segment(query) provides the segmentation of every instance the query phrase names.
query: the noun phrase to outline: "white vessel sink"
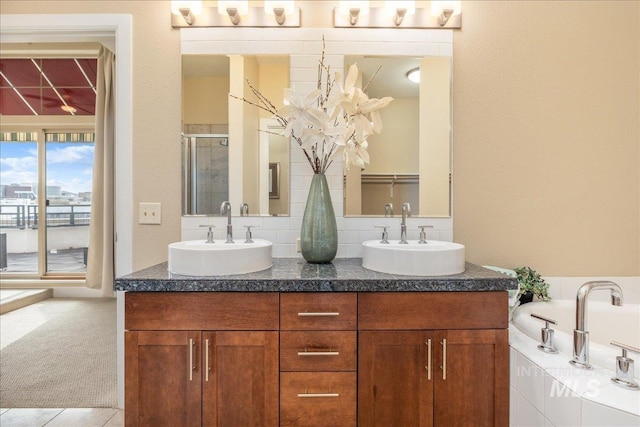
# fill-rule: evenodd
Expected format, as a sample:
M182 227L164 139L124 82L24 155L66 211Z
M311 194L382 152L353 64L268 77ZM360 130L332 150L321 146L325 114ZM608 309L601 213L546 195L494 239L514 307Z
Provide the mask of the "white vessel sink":
M425 276L439 276L463 273L465 268L464 245L450 242L429 240L427 244L419 244L417 240L409 240L407 244L401 244L396 241L385 244L375 241L364 241L363 246L363 267L374 271L398 275Z
M202 240L184 241L169 244L168 251L168 268L169 272L182 275L203 276L218 276L248 273L267 269L272 266L272 242L266 240L256 239L251 244L238 241L228 244L221 240L217 240L213 243L206 243Z

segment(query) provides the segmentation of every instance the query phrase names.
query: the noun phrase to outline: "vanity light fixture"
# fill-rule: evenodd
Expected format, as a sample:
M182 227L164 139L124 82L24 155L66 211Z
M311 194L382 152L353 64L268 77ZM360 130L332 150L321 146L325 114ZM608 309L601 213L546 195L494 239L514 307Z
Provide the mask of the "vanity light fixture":
M218 0L218 10L219 14L224 15L228 15L230 21L234 26L238 25L241 19L241 16L246 16L248 13L248 0Z
M384 2L384 7L369 7L369 1L340 1L339 6L334 9L334 28L377 28L420 29L461 29L461 2L450 0L431 0L430 7L416 7L416 1L392 0Z
M406 15L410 16L414 15L416 9L414 0L409 1L397 0L386 0L385 3L385 8L386 14L393 17L393 23L397 26L401 25Z
M292 15L295 9L293 0L265 0L264 4L265 14L273 15L278 25L283 25L286 21L287 15Z
M171 1L172 11L171 24L173 28L233 27L255 27L259 28L272 27L300 27L301 17L300 7L296 7L293 0L265 1L263 7L249 7L248 0L219 0L215 6L203 7L200 1Z
M360 17L361 16L365 16L369 14L369 0L340 0L338 8L339 12L342 16L347 16L348 18L349 25L352 26L356 25Z
M181 0L171 0L171 11L173 15L177 15L182 17L186 24L190 26L195 22L195 16L202 14L202 4L200 0L191 1Z
M452 16L459 16L461 13L461 0L431 0L431 11L432 15L437 17L440 26L445 26Z
M406 74L406 76L411 82L416 83L420 83L420 71L419 67L409 70Z

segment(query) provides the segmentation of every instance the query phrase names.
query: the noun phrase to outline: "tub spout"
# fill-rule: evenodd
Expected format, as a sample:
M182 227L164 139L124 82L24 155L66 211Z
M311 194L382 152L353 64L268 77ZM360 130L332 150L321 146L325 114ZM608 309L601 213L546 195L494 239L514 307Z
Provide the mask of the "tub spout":
M594 290L609 290L611 294L611 304L615 306L622 306L623 294L621 288L616 283L608 281L592 281L584 284L578 289L576 300L576 327L573 334L573 359L569 362L575 366L584 369L592 369L592 365L589 362L589 333L587 330L587 302L590 292Z

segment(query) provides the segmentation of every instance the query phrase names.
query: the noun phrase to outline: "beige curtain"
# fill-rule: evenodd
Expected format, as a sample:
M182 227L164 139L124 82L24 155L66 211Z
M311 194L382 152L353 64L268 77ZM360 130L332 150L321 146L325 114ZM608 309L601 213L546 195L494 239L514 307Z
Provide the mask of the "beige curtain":
M98 56L96 107L95 117L96 121L95 128L96 133L94 151L93 185L91 207L91 218L87 264L86 284L88 288L101 289L103 297L112 297L114 292L114 159L115 133L115 87L115 60L114 53L101 46Z

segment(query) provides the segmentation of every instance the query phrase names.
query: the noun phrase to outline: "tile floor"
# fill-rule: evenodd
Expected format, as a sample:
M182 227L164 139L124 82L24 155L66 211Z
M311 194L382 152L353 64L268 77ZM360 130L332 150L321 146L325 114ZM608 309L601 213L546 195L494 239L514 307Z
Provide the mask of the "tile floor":
M10 409L0 409L0 426L5 427L118 427L124 427L124 415L123 410L119 409L105 408L69 408L65 409L43 408L14 408Z

